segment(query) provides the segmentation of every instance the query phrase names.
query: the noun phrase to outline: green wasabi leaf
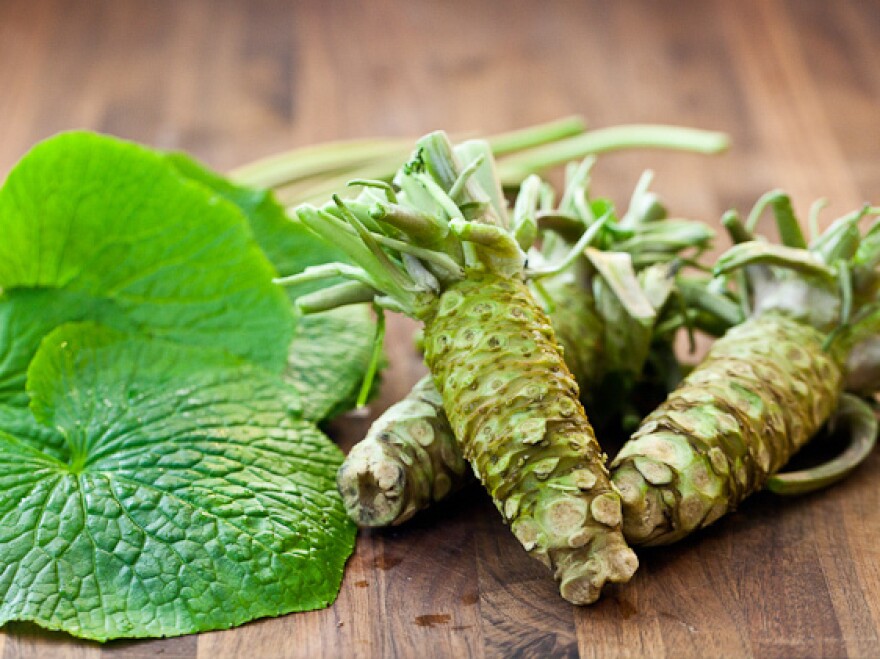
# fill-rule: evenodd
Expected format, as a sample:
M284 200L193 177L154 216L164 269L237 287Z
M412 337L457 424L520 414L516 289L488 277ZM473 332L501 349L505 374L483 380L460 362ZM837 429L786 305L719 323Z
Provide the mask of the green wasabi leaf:
M358 392L369 364L375 332L375 323L371 317L369 305L355 305L300 318L296 335L292 344L284 379L300 393L303 403L303 416L316 422L333 417L355 406Z
M336 597L345 561L353 549L355 529L345 514L334 481L343 454L311 424L291 416L299 407L298 396L271 374L226 353L135 337L89 324L64 325L47 336L29 368L28 385L34 415L47 429L43 439L13 414L0 417L0 622L22 619L88 639L164 636L227 628L256 618L324 607Z
M302 272L306 267L333 262L348 262L345 254L337 248L321 240L306 228L295 216L291 217L276 200L271 190L249 188L238 185L183 153L170 153L165 156L182 175L205 186L237 206L248 220L255 238L265 254L275 268L279 276L288 276Z
M203 186L186 180L162 157L140 146L89 133L65 133L37 145L15 166L0 192L0 286L6 293L0 300L0 401L15 395L10 386L19 384L39 338L58 324L70 320L93 319L120 329L135 329L148 335L181 343L225 349L269 369L281 370L293 331L293 314L283 294L271 282L274 272L255 242L240 210Z
M55 429L41 425L34 418L28 406L20 406L0 404L0 433L7 433L12 436L49 456L58 460L63 460L67 453L63 436Z
M298 318L295 336L289 348L285 378L302 396L305 418L318 422L337 415L354 407L358 390L367 370L375 329L369 305L353 305L330 312ZM183 175L206 186L237 206L247 218L258 243L281 277L298 274L308 267L328 263L349 261L344 253L320 239L296 218L288 215L269 190L257 190L235 184L184 154L174 153L166 156ZM297 286L289 291L294 298L345 280L340 277Z
M28 405L28 398L24 388L27 368L43 337L56 327L67 322L90 318L102 321L116 319L122 324L128 317L116 311L112 302L69 291L48 289L14 289L0 296L0 403L21 406Z

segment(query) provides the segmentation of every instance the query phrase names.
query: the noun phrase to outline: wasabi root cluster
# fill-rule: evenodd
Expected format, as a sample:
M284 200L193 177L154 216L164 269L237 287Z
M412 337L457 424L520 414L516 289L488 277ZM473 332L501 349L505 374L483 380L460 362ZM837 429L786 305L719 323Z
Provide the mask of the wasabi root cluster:
M692 266L711 234L699 224L665 219L663 208L641 182L627 213L618 217L609 202L587 196L590 162L570 166L560 200L535 176L527 176L510 211L489 145L477 140L454 145L439 131L422 139L409 162L389 181L358 180L362 192L346 201L336 195L325 206L299 205L295 214L304 225L345 252L351 262L314 266L284 282L293 285L320 280L345 280L296 299L302 313L315 313L348 304L371 303L381 318L386 311L404 313L424 323L423 349L430 375L379 420L338 471L338 484L350 515L365 527L400 523L461 487L473 471L526 551L553 571L564 598L579 605L596 601L605 584L627 582L639 565L630 545L669 543L717 520L758 488L791 493L822 487L849 472L872 448L878 426L864 403L844 392L872 393L880 382L878 277L880 230L876 224L863 234L858 225L869 209L846 216L807 243L785 194L765 195L745 224L732 212L723 221L737 245L718 260L712 281L681 274L681 266ZM614 405L623 410L649 366L669 386L676 378L673 338L681 327L721 336L708 355L641 424L609 469L581 401L605 408L607 391L620 392ZM857 441L837 460L801 474L779 474L792 455L836 417ZM766 206L773 207L783 245L754 239L753 228Z
M619 424L622 417L640 414L630 403L634 387L643 379L643 370L655 351L652 361L667 366L663 356L669 352L683 308L694 313L704 309L719 326L726 327L740 319L736 303L713 294L691 277L683 287L688 294L684 300L676 284L677 257L693 258L707 246L713 234L702 222L666 219L666 209L648 188L652 173L647 172L639 181L626 214L609 219L589 249L568 268L534 286L547 312L567 364L581 389L581 399L592 417L601 419L600 427ZM419 382L410 394L377 419L365 438L351 450L337 478L350 517L361 526L373 527L404 523L415 513L463 487L471 478L431 378ZM592 223L607 201L588 197L592 158L581 164L569 166L566 185L559 205L553 203L551 190L533 177L527 181L515 207L521 212L529 204L538 204L527 212L536 214L543 249L530 251L531 262L552 261L555 253L561 257ZM662 383L678 380L677 371L654 375ZM600 394L598 403L593 394L603 389L613 392ZM653 396L666 396L665 386ZM694 324L706 327L695 317Z

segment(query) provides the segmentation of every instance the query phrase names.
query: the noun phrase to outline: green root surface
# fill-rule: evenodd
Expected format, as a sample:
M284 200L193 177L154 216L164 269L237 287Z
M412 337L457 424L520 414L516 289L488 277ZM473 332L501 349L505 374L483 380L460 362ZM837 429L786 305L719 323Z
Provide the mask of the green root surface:
M349 515L361 527L379 527L401 524L418 512L464 487L472 478L442 405L442 399L429 375L418 383L405 399L394 405L375 421L366 437L353 448L339 471L338 484ZM592 387L600 375L603 323L596 313L591 296L573 280L553 287L554 300L560 300L549 314L566 362L582 389Z
M585 284L576 281L572 278L563 278L559 277L548 280L545 285L553 303L553 307L548 313L566 364L579 385L583 397L589 395L590 390L600 382L605 374L603 355L603 342L604 324L596 309L592 294L585 288Z
M400 524L421 510L461 488L468 481L468 469L442 407L442 400L430 376L419 382L407 397L387 410L372 426L367 436L352 449L338 472L337 483L348 515L360 526L377 527Z
M781 469L795 452L808 441L831 415L839 398L843 377L841 366L822 347L824 336L813 328L778 314L767 314L738 325L716 342L704 362L694 370L655 412L648 416L614 461L611 475L623 498L624 532L629 543L653 545L671 543L713 522L736 507L746 496L762 488L770 475Z
M621 498L610 482L603 455L578 397L578 384L565 364L549 320L521 280L472 273L466 280L453 285L440 298L435 317L427 319L425 331L426 359L463 452L525 550L553 570L563 597L576 604L595 602L606 582L627 582L638 566L637 559L621 534Z

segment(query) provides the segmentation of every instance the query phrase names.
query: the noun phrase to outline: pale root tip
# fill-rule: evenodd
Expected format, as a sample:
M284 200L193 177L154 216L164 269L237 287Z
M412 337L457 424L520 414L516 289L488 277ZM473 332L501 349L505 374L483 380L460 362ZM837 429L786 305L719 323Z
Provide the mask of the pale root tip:
M337 483L347 514L361 527L381 527L393 524L404 510L405 502L403 495L405 487L405 472L399 464L385 460L376 461L368 460L347 461L338 472Z
M666 522L665 514L667 508L663 502L659 488L650 485L642 473L631 465L625 465L617 468L611 478L621 495L623 519L622 523L624 536L629 543L642 544L652 539Z
M579 576L560 583L560 593L565 600L575 605L588 605L597 601L601 594L601 588L594 586L591 581L587 576Z
M561 576L560 583L560 592L563 598L575 605L587 605L598 601L605 583L627 583L637 570L639 565L638 559L634 551L623 544L621 539L621 543L606 548L590 557L586 562L572 561Z

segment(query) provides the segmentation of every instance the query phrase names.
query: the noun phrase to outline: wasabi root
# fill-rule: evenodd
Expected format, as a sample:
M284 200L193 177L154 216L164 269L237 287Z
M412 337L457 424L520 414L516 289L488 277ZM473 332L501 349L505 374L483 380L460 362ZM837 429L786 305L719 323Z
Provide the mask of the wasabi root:
M338 487L349 516L362 526L375 527L399 524L409 519L418 511L462 488L468 482L469 467L462 455L442 407L442 399L430 376L425 376L405 398L388 409L371 427L366 437L353 447L337 474Z
M822 349L823 334L783 315L767 314L736 327L717 341L702 364L696 368L656 411L647 417L613 463L613 479L625 498L627 538L633 543L658 544L676 541L697 528L710 524L731 510L748 495L762 488L767 478L781 468L795 452L812 437L834 410L841 389L842 371L839 364Z
M726 216L724 222L737 244L719 259L715 272L721 277L744 268L746 291L751 292L751 317L718 340L708 355L656 411L648 416L614 461L611 474L624 500L624 530L629 543L654 545L673 542L712 523L734 508L748 495L758 490L813 436L834 412L845 383L847 361L853 347L878 333L877 265L880 260L877 223L863 236L857 225L868 209L842 217L808 246L786 195L776 192L765 196L744 225L734 213ZM784 245L755 241L750 233L764 205L772 206Z

